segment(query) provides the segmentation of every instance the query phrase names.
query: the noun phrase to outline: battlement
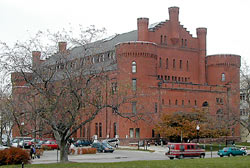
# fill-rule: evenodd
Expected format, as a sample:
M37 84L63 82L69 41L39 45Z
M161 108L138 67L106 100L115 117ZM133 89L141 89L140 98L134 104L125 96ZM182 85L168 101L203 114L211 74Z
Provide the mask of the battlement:
M219 54L215 55L210 55L206 57L207 66L231 66L235 67L240 68L241 64L241 56L232 54Z
M20 72L14 72L12 73L11 74L11 81L13 86L23 86L27 83L25 79L26 78L27 80L31 80L32 76L32 73L24 73L24 74ZM24 76L25 74L25 78Z
M201 35L206 35L207 33L207 28L203 27L198 28L196 29L197 37Z
M157 51L156 53L157 48L157 44L151 42L137 41L130 41L132 42L121 43L117 44L116 47L116 52L118 56L138 56L151 57L155 59L157 59Z

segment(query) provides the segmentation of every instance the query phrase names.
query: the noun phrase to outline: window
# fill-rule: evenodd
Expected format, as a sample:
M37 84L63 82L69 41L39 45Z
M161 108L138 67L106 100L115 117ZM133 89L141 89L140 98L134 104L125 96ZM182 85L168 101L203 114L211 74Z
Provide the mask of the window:
M187 46L187 39L185 39L185 46Z
M132 102L132 113L135 114L136 114L136 102Z
M182 48L184 45L184 39L182 39Z
M152 128L152 137L155 137L155 132Z
M187 70L188 72L189 70L189 62L188 60L186 65L187 67L186 66Z
M162 99L162 103L164 106L164 99Z
M191 103L189 99L188 102L189 106Z
M195 99L195 106L197 106L197 101Z
M184 106L184 100L182 100L182 106Z
M160 57L159 59L159 67L160 69L162 65L162 61Z
M132 73L136 73L136 62L134 60L132 63Z
M178 100L176 100L175 103L175 105L178 105Z
M98 135L98 123L95 123L95 134Z
M167 36L164 36L164 44L167 45Z
M99 123L99 137L102 137L102 123Z
M83 132L82 130L83 134L83 137L86 137L86 129L87 128L83 127L82 128Z
M173 59L173 68L175 68L175 59Z
M168 57L166 60L166 69L168 69Z
M154 108L155 108L155 112L156 114L158 110L158 106L156 102Z
M115 94L117 90L117 82L115 82L111 84L112 86L112 94Z
M136 128L135 131L136 129L136 138L140 138L140 128Z
M136 91L137 87L137 83L136 79L132 79L132 90L135 91Z
M182 69L182 60L180 60L180 69Z
M161 45L163 42L163 36L161 34L160 41Z
M117 134L117 126L115 122L114 124L114 129L113 127L114 131L114 138Z
M130 128L129 131L130 138L134 138L134 129L132 128Z
M221 81L225 81L226 80L225 73L222 73L221 76Z
M171 100L169 98L169 105L171 105Z

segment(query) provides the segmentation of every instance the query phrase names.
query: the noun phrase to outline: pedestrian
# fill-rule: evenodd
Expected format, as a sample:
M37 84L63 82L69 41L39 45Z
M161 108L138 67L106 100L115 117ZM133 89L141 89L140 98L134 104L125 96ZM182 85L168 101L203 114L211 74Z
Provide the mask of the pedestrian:
M33 159L33 146L31 146L30 151L30 158Z

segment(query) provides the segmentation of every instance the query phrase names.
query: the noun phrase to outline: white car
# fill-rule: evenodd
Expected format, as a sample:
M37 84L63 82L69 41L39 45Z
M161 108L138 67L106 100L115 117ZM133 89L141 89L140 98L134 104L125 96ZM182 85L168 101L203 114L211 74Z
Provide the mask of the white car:
M0 146L0 150L4 150L9 148L9 147L1 145Z

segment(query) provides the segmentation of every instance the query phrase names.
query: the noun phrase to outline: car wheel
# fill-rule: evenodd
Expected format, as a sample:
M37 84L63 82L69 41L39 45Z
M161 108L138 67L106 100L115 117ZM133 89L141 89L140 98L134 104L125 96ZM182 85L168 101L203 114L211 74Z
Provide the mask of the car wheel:
M175 157L170 157L170 160L173 160L174 158Z
M242 156L246 155L246 153L242 153Z
M200 158L205 158L205 156L206 155L202 154L201 153Z
M220 157L223 157L223 155L220 155Z
M184 155L180 155L179 158L179 159L183 159L184 157Z
M229 155L228 153L228 157L232 156L231 152Z

